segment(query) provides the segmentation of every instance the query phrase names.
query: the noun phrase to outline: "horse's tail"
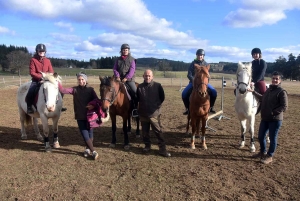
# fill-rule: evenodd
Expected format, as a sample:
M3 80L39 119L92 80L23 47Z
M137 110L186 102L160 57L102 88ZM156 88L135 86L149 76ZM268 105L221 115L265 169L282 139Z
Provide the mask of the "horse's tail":
M26 126L31 125L32 125L32 117L26 113L25 116L25 125L28 125Z

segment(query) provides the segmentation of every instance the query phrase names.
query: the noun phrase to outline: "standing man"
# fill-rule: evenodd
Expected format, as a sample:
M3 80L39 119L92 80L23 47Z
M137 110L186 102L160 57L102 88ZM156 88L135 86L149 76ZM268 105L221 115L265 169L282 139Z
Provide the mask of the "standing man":
M159 154L165 157L170 157L171 155L166 149L165 141L163 135L161 127L160 116L161 116L160 109L162 104L165 99L164 91L161 84L153 81L153 72L148 69L143 73L144 82L138 86L137 91L137 99L139 103L139 107L138 111L142 127L143 140L145 144L145 148L142 150L146 153L151 150L150 131L150 125L158 140Z
M281 86L281 75L275 71L272 75L272 84L266 91L263 96L254 91L248 88L249 91L253 91L254 95L260 99L261 99L261 120L260 124L258 137L260 145L260 153L256 154L255 157L260 157L262 163L267 164L271 163L273 160L273 156L276 149L278 133L282 124L283 118L283 112L287 110L288 104L288 100L287 93ZM269 129L270 145L267 153L266 149L266 134Z

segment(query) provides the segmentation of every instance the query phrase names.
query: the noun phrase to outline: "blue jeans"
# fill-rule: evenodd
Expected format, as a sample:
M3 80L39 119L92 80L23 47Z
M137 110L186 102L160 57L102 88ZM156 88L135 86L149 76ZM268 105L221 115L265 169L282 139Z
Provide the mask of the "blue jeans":
M269 131L270 145L267 153L269 156L273 156L277 146L277 139L278 133L282 124L282 121L263 121L263 119L260 123L259 130L258 138L260 145L260 151L261 153L265 153L266 151L266 136L268 129Z
M86 143L89 139L93 140L93 131L92 127L91 129L88 129L88 127L87 120L77 120L77 122L80 132L82 136Z
M193 84L190 82L185 88L182 92L182 99L186 108L189 108L189 97L191 93L190 94L192 87L193 89ZM215 100L209 105L213 106L217 96L217 92L215 88L210 84L208 83L207 87L208 87L210 93L209 94L212 100Z

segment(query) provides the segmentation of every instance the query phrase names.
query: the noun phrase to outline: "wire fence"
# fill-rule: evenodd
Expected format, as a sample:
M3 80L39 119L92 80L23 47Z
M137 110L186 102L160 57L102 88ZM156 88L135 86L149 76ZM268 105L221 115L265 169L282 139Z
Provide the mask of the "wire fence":
M31 77L29 76L2 76L0 81L0 89L14 87L18 87L27 82L31 82ZM188 85L189 81L188 79L181 76L182 77L174 78L165 78L157 77L159 78L154 78L154 80L162 84L162 86L178 86L178 90L182 90ZM62 84L65 85L77 85L77 81L76 76L64 75L66 76L61 76L62 78ZM92 85L99 84L100 84L100 81L98 76L93 75L88 77L88 83ZM214 86L215 83L221 87L220 82L221 84L221 79L213 79L209 82ZM142 77L136 77L136 82L140 83L144 82ZM231 86L231 83L234 84L236 80L227 80L227 86Z

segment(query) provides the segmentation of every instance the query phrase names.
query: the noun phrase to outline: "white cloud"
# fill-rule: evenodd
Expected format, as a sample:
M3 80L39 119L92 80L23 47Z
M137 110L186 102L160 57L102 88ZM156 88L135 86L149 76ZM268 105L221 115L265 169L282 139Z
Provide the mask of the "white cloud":
M58 42L79 42L81 41L81 37L80 37L76 35L67 34L55 33L51 33L48 35L52 36L52 37L56 42L60 41Z
M242 7L235 11L230 12L225 18L223 22L225 25L238 28L246 28L259 27L265 25L271 25L277 23L277 22L286 18L286 14L285 13L287 10L300 9L300 0L284 0L286 1L278 0L266 0L262 1L252 0L241 0ZM235 1L231 1L231 3L235 3Z
M172 47L183 48L194 48L207 45L207 41L195 38L187 32L178 31L172 28L172 22L165 19L156 17L149 11L144 3L140 0L131 0L129 5L128 1L118 0L99 0L79 1L67 0L61 1L45 0L41 1L31 0L24 1L14 0L8 1L1 1L0 6L11 10L25 12L32 16L42 18L58 18L63 17L68 20L79 23L91 23L93 27L98 27L107 28L111 30L117 30L124 33L128 32L152 40L164 41L163 42ZM129 24L128 17L130 15L130 22Z
M0 26L0 34L8 34L15 35L15 31L13 31L5 27Z
M75 30L74 29L71 23L65 23L61 21L59 22L54 23L55 26L62 28L67 29L71 32Z

